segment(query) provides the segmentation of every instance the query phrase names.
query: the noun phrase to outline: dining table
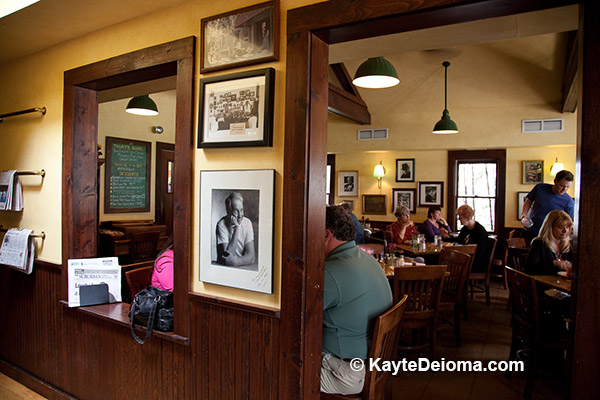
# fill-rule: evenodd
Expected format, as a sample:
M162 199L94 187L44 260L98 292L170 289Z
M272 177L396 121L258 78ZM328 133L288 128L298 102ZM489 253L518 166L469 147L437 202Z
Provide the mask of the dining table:
M556 289L564 292L570 294L571 292L571 281L572 280L560 275L532 275L536 282L537 283L543 286Z
M383 269L387 278L394 278L394 269L395 267L389 264L385 263L385 261L381 260L379 262ZM408 267L411 266L424 266L427 264L415 261L415 259L410 257L404 257L403 262L400 266L404 266Z

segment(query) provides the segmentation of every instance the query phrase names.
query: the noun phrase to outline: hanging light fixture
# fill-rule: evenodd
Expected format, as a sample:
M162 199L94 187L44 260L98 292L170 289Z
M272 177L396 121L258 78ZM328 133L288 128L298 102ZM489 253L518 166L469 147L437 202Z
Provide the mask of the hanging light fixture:
M447 69L449 65L450 67L450 62L445 61L441 64L445 67L445 107L440 121L435 124L433 131L434 134L454 134L458 133L458 129L456 123L451 120L447 106Z
M126 108L126 112L136 115L153 116L158 115L158 109L156 103L147 95L143 95L134 97L129 101Z
M377 178L378 180L378 187L381 191L382 183L382 179L385 175L385 169L382 164L382 161L380 161L380 164L375 166L374 168L373 177Z
M558 160L558 158L555 159L557 160L553 164L551 168L550 175L551 177L555 177L557 173L565 169L563 163L559 163Z
M382 56L370 58L361 64L356 71L355 76L352 82L354 85L365 88L386 88L394 86L399 83L398 75L393 65Z

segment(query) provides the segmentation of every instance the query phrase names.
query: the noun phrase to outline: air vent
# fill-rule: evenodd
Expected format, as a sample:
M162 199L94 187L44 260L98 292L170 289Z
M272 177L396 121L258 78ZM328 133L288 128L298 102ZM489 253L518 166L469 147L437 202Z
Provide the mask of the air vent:
M539 132L564 131L564 119L545 119L543 120L522 120L522 133Z
M388 128L383 128L381 129L372 129L358 130L358 140L373 140L388 139Z

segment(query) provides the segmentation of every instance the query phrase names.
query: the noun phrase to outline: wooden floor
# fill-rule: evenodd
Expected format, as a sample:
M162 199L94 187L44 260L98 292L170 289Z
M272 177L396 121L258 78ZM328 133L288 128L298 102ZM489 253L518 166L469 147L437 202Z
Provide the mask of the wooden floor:
M500 282L492 282L492 304L488 307L482 294L475 294L475 301L469 303L469 319L461 324L462 335L462 347L456 348L452 329L441 331L438 337L438 359L458 361L463 360L497 361L508 360L511 336L510 319L510 311L506 309L508 292ZM394 399L403 400L430 399L522 399L525 380L525 372L513 373L512 378L508 380L503 372L402 372L393 379L393 387ZM565 399L568 391L564 376L556 373L540 373L534 383L533 399Z
M0 400L19 400L23 399L30 400L46 400L46 398L29 389L18 382L17 382L5 375L0 373Z

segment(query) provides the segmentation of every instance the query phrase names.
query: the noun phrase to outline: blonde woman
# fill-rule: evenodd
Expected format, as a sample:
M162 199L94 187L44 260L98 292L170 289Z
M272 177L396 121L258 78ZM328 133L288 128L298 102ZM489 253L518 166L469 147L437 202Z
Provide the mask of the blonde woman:
M532 275L554 275L560 270L565 270L570 263L571 257L570 235L571 237L573 223L570 216L564 211L560 210L552 210L545 218L541 228L539 236L534 239L531 244L531 248L525 266L525 273Z

